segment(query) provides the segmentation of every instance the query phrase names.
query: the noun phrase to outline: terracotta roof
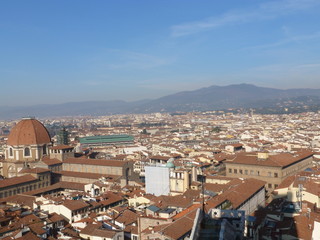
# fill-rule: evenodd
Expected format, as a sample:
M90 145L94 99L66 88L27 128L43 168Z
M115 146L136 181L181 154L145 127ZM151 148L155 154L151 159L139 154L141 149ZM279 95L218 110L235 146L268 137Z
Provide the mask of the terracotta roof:
M32 210L33 206L33 202L35 201L36 197L32 196L30 196L23 194L18 194L16 195L0 199L0 202L12 203L13 204L18 204L22 206L27 206L31 208Z
M314 223L315 221L320 222L320 215L317 213L311 212L309 217L302 215L296 216L294 217L295 225L295 229L293 229L294 235L299 239L312 239L312 234L314 227Z
M31 191L24 193L27 195L37 195L48 192L53 190L60 189L68 189L84 191L84 188L85 184L76 182L70 182L62 181L57 183L56 183L52 185L39 189Z
M94 237L93 236L111 239L113 239L117 232L117 231L106 229L101 228L101 224L100 223L98 224L89 224L79 233L82 234L88 235L92 237Z
M116 180L120 177L122 176L118 175L103 174L95 173L85 173L81 172L63 171L58 171L60 172L55 172L64 176L75 177L79 178L94 179L99 179L103 177L106 177L108 182L112 182Z
M60 184L61 188L70 189L84 191L84 188L85 184L76 182L70 182L62 181L56 184Z
M55 150L60 150L69 149L73 149L74 147L67 145L55 145L57 146L50 147L50 149Z
M33 214L29 214L31 215L28 215L24 217L20 218L18 223L20 224L24 224L24 225L28 226L32 224L38 223L40 222L41 224L42 220L39 217Z
M45 234L46 232L46 230L44 228L44 223L42 222L38 222L40 223L37 223L29 225L30 230L36 234L39 235Z
M297 177L293 185L294 187L298 188L300 183L301 184L302 184L306 192L313 194L319 197L320 195L320 185L318 181L314 179L310 179L309 177L303 178L305 180L301 180L301 178L297 176Z
M177 207L186 208L192 205L193 201L193 199L182 195L170 196L161 195L161 196L154 198L151 200L155 203L153 204L159 207L159 208L172 207Z
M35 119L23 119L14 127L12 129L8 137L7 145L13 145L11 146L22 145L43 144L45 144L50 143L51 139L49 134L47 130L42 123Z
M281 182L277 188L278 189L284 188L288 188L294 181L296 177L297 176L290 176L288 177Z
M38 237L33 233L31 232L29 232L27 233L21 237L15 239L18 240L40 240L43 238Z
M48 218L51 222L55 223L61 221L66 221L66 222L68 221L64 216L60 215L55 212L54 211L51 215L50 213Z
M38 168L27 168L23 169L18 173L31 173L29 174L33 173L37 174L40 173L50 172L50 170L48 169L42 168L36 167Z
M137 222L138 218L138 215L130 210L126 209L126 210L119 214L120 215L115 218L115 221L122 223L125 225L127 225L131 224L135 222Z
M88 158L69 158L65 160L64 159L64 163L75 164L94 165L109 166L121 167L123 166L128 162L126 161L108 160L86 159Z
M294 155L289 153L282 153L275 155L269 155L267 159L258 159L258 158L257 154L251 153L240 153L232 160L227 160L226 163L246 164L251 165L270 166L281 167L285 167L301 160L313 156L313 153L309 151L303 151L305 152L300 152Z
M175 220L179 219L189 213L196 209L200 208L201 206L201 204L195 204L193 205L188 208L187 208L173 217L173 220Z
M55 165L62 164L62 161L59 160L55 158L43 157L41 161L45 164L49 166Z
M221 192L226 189L230 187L229 186L228 184L219 184L209 183L205 183L204 186L205 190L207 190L217 193Z
M161 160L167 161L172 157L162 156L156 155L158 156L151 156L150 159Z
M90 206L90 205L81 200L65 200L63 204L61 204L70 210L73 211L82 209Z
M9 179L0 180L0 188L3 188L13 186L19 184L27 183L28 182L35 181L38 179L33 176L29 174L27 175L18 177L8 178Z
M185 235L192 230L194 220L197 210L198 209L194 209L184 216L177 220L172 223L156 226L151 229L147 228L147 229L143 231L143 233L150 234L152 234L152 231L157 232L161 232L162 235L170 237L170 239L178 239Z
M225 186L229 186L227 190L226 190L221 194L215 197L208 201L207 202L208 208L214 208L218 206L225 201L229 200L231 203L234 209L236 209L241 206L242 202L243 203L251 197L259 190L265 186L266 182L260 180L254 179L246 179L237 183L233 182L235 184L234 185L230 183L226 184L225 185Z
M266 182L260 180L254 179L250 178L252 179L245 179L241 184L234 186L232 186L229 190L225 192L227 195L227 199L231 201L232 202L232 206L236 209L237 208L243 203L251 197L259 190L264 187L265 187Z
M79 234L76 230L69 228L65 228L60 231L64 234L64 235L74 237L70 239L79 239Z
M105 192L102 196L106 199L99 202L101 203L101 204L105 206L111 205L111 204L122 201L123 199L123 197L122 196L115 193L109 192Z

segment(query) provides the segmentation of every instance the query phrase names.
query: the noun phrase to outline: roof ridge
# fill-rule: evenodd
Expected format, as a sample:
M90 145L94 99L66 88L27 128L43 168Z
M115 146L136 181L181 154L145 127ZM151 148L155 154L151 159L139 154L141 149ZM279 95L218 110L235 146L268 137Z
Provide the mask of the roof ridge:
M32 127L33 131L34 137L36 141L37 144L38 142L38 137L36 133L36 129L34 128L36 128L35 121L34 123L33 119L31 119L31 123L33 128Z

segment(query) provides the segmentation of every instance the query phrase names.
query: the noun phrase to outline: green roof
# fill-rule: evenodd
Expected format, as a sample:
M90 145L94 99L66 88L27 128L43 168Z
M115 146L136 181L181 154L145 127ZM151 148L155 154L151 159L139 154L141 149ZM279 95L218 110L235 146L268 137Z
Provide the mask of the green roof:
M95 136L83 137L79 139L81 144L93 144L106 143L110 143L129 142L133 142L134 139L133 136L127 135L97 135L99 136Z

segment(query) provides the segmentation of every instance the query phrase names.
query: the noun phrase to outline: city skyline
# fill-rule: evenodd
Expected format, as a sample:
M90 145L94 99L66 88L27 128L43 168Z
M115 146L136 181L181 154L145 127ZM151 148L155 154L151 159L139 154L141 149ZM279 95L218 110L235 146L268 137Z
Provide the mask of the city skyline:
M141 1L93 1L89 3L85 1L57 1L53 2L33 1L18 1L2 2L0 10L0 53L0 76L2 88L0 99L0 106L17 106L84 101L122 100L133 101L149 98L153 99L181 91L197 89L214 85L225 86L231 84L247 83L259 86L284 89L295 88L319 88L320 56L315 50L319 48L320 31L318 26L320 2L311 0L296 0L292 1L231 1L224 2L202 1L201 4L191 1L163 1L159 2Z

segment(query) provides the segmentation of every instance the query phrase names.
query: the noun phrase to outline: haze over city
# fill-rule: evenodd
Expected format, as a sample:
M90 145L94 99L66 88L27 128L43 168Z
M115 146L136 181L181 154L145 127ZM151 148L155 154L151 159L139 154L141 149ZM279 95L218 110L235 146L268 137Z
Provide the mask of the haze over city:
M0 5L0 69L1 89L0 106L20 106L44 103L48 104L94 100L110 100L119 99L129 101L156 98L184 90L192 90L213 85L221 85L248 83L260 86L284 89L293 88L319 88L319 72L320 60L319 53L313 49L319 49L320 30L318 25L320 2L309 0L289 1L121 1L3 1Z
M12 0L0 2L0 239L35 240L51 239L70 240L199 240L320 239L320 55L319 0L241 0L213 1L167 0L69 1Z

